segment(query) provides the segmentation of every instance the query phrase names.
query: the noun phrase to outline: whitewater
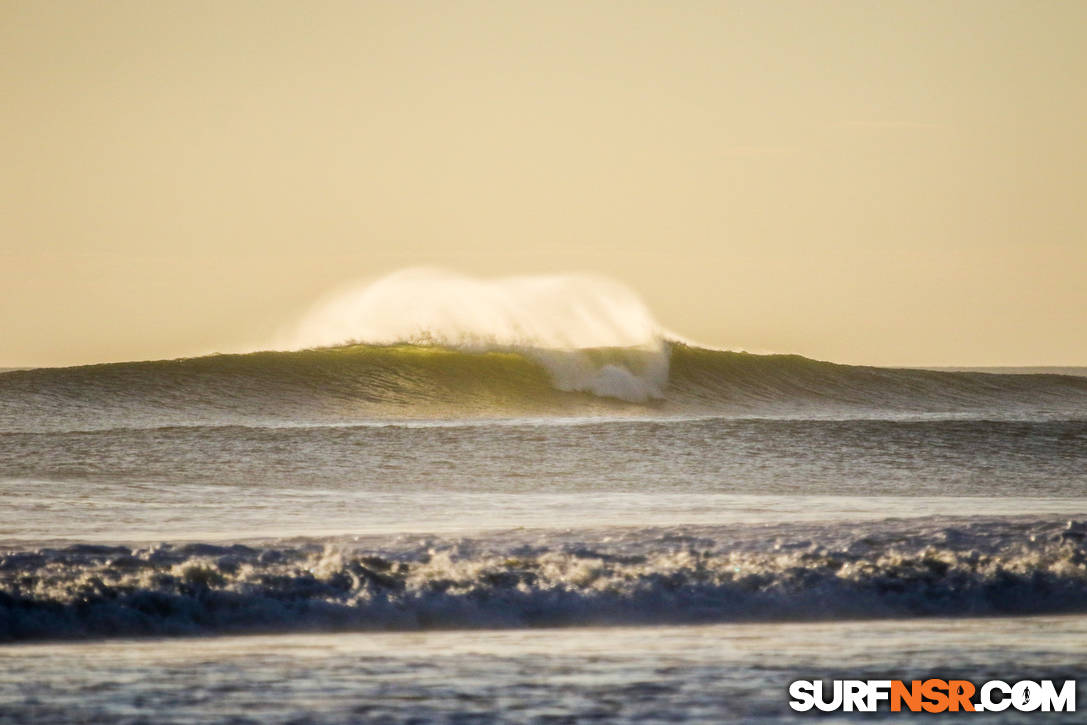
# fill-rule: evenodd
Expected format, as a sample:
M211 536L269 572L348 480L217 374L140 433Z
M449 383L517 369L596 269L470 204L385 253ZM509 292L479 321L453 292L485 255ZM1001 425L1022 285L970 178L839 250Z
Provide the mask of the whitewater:
M791 718L783 692L795 677L1086 678L1081 652L1087 642L1087 370L1030 373L881 368L705 347L663 328L634 292L611 280L583 275L479 279L436 270L409 270L335 292L292 321L261 351L0 373L0 722L199 722L782 721ZM260 693L283 692L276 709Z

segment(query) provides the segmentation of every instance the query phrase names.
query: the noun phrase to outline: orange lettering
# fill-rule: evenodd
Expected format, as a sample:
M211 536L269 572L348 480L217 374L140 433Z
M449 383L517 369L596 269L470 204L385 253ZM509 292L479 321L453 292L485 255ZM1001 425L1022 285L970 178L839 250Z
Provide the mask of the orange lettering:
M890 698L890 709L894 712L901 712L902 702L905 701L908 709L911 711L916 712L920 710L922 705L921 688L921 681L916 680L912 681L910 688L907 688L904 682L900 680L896 680L891 683Z
M958 712L961 705L962 711L974 711L974 707L970 699L973 695L975 691L975 687L971 682L963 680L951 680L949 683L949 711Z
M944 712L948 707L948 696L945 694L948 689L948 682L940 679L930 679L923 682L921 690L923 695L930 702L925 702L921 705L926 712L935 713Z

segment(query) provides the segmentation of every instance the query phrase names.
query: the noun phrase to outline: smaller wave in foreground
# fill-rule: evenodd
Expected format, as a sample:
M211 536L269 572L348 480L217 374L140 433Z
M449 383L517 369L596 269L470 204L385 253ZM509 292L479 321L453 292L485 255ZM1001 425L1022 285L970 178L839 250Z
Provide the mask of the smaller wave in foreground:
M784 528L768 540L766 529L648 529L572 535L517 535L488 540L429 540L373 547L317 541L270 545L184 544L141 548L89 545L6 553L0 561L0 640L332 630L393 630L824 619L924 616L967 616L1087 611L1087 521L993 519L925 524L894 522L856 526L846 535L842 525Z

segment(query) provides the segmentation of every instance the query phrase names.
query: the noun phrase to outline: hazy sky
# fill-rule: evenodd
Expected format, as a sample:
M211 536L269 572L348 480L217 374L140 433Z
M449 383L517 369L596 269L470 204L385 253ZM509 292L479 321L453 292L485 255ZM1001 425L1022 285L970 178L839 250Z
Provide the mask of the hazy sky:
M434 265L482 276L582 271L607 275L636 289L665 326L707 343L873 364L1087 364L1087 2L607 2L548 0L533 2L64 2L0 0L0 367L179 356L260 345L332 287L409 266Z

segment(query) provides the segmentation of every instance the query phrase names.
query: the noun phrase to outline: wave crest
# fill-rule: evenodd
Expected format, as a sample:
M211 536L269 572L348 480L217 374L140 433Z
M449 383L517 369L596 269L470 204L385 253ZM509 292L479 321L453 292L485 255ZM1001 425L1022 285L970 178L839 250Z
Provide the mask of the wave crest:
M318 303L281 341L281 348L293 350L335 346L346 344L443 346L471 352L512 350L546 367L558 391L585 393L637 403L661 397L668 377L668 357L660 327L646 306L632 290L610 279L587 275L520 276L482 279L431 268L412 268L340 292ZM600 360L600 356L581 352L605 348L640 351L639 365L631 366L626 359Z

